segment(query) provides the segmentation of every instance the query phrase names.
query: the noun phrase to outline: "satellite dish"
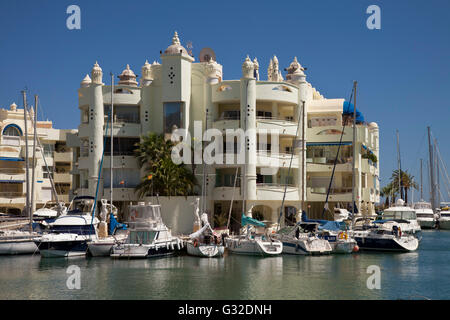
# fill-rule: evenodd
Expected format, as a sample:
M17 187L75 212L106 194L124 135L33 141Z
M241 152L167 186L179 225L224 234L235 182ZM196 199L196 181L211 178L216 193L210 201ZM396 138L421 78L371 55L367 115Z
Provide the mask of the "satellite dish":
M216 56L214 52L211 48L207 48L207 47L201 50L199 54L199 61L202 62L207 62L211 59L214 61L216 61Z

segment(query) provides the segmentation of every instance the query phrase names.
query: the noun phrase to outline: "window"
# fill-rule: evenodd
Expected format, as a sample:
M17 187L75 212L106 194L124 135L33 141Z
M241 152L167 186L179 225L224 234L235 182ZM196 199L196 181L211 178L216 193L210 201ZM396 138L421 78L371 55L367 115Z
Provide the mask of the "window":
M20 127L14 124L9 124L11 125L7 125L3 131L3 135L6 136L21 136L22 134Z
M268 118L268 119L272 118L272 112L262 111L257 111L257 117L260 118Z
M140 111L139 106L133 105L114 105L114 123L140 123ZM105 122L110 121L108 118L110 112L111 104L105 104L104 107Z
M44 156L47 157L53 157L53 153L55 150L55 145L53 144L43 144L44 150Z
M20 137L22 134L21 128L14 124L9 124L4 128L3 133L2 140L2 144L6 145L15 146L20 146Z
M49 179L50 177L53 178L53 168L51 167L49 167L50 172L46 170L48 169L47 168L46 166L42 166L43 178L45 179Z
M164 103L164 133L172 133L172 131L178 128L182 128L183 114L183 107L181 102L171 102L167 103Z
M137 147L136 148L136 143L139 143L139 138L130 138L114 137L113 139L114 143L113 148L113 152L115 156L126 156L124 155L130 156L134 155L134 151ZM109 135L105 140L104 151L104 155L106 156L110 156L111 154L111 148L110 146L111 138Z

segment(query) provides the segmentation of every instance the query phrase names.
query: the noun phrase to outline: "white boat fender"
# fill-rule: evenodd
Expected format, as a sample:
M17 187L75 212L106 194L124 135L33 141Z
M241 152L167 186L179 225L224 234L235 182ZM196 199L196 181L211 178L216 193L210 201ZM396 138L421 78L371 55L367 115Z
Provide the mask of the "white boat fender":
M174 251L174 244L172 241L170 245L172 251L173 249Z

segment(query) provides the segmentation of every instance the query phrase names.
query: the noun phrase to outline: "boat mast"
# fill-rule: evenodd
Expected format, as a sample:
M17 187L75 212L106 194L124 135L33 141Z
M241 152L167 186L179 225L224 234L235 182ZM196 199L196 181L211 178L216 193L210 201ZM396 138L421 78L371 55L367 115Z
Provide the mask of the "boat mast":
M302 172L302 194L301 211L305 210L305 186L306 182L305 177L305 154L306 150L305 145L305 132L306 130L304 124L305 126L305 101L301 101L303 102L302 109L302 143L301 154L302 162L301 160Z
M399 138L399 134L398 130L396 130L397 142L397 146L398 164L398 179L399 195L399 199L402 199L403 201L402 183L401 174L402 176L401 166L400 153Z
M24 123L25 137L24 135L25 141L25 156L26 178L26 213L30 219L31 221L30 206L30 202L29 183L29 179L28 148L28 139L27 118L27 105L26 92L24 89L22 92L23 99L24 113ZM30 224L30 228L32 227Z
M36 153L36 149L37 131L36 133L37 127L37 121L38 101L38 97L39 96L35 95L35 99L34 118L33 129L34 133L33 138L33 142L32 163L32 175L31 196L31 213L35 212L36 208L35 197L35 185L36 181L35 181ZM32 224L32 214L30 216L30 224Z
M113 135L114 107L113 101L114 87L114 77L113 73L110 73L111 77L111 120L110 147L110 206L111 210L110 213L112 213L113 209L113 160L114 156L113 151Z
M352 147L353 151L352 176L352 227L354 226L355 220L355 216L356 196L355 188L356 184L356 159L357 155L356 148L356 136L357 132L356 123L356 99L357 81L354 81L354 97L353 124L353 132Z
M440 168L438 159L437 146L437 141L434 137L433 141L434 143L434 158L436 167L437 193L437 204L439 208L440 206L441 199L440 196Z
M429 157L430 179L431 203L433 210L434 211L436 207L435 198L435 189L434 178L433 151L433 147L431 141L431 131L429 125L428 128L428 132L429 152Z
M203 173L202 182L202 214L206 212L206 169L206 164L203 158L203 162L202 175ZM208 109L206 109L205 116L205 132L207 131L208 127Z
M423 159L420 159L420 201L423 201L423 167L422 169L423 165Z

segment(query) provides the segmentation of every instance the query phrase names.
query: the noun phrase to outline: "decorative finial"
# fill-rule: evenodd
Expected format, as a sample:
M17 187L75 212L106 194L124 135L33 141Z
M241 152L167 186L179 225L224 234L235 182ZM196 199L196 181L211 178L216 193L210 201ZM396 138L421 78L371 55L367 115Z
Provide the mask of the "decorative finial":
M180 45L180 42L177 31L175 31L174 34L172 41L172 44Z
M97 84L102 84L102 70L99 65L97 61L96 61L93 68L91 72L92 82L92 83Z
M248 55L247 56L242 66L242 70L243 78L254 78L254 65L250 59Z

